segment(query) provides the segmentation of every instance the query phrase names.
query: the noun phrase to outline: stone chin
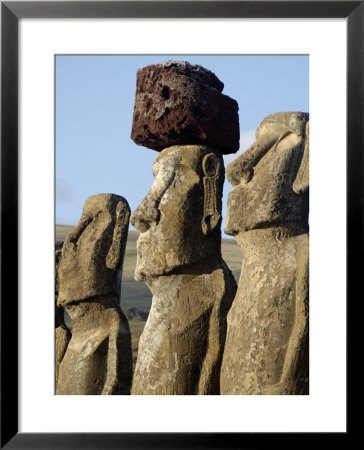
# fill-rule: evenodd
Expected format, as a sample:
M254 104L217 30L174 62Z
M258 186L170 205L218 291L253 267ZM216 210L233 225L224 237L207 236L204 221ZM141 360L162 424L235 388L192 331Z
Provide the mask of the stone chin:
M151 229L140 235L137 242L137 261L134 276L135 280L145 282L154 278L165 275L180 272L188 273L188 267L196 264L210 257L216 257L216 249L214 245L213 246L208 238L205 245L197 242L193 245L179 239L173 243L162 245L159 237L153 233L153 229Z
M137 264L134 275L134 279L137 281L142 281L147 283L161 276L170 274L176 267L166 268L168 267L145 267L144 263L139 263L139 258L137 258Z
M227 210L227 217L226 222L224 228L224 232L229 235L234 236L238 235L241 231L246 231L250 228L244 222L246 219L244 214L241 209L241 194L244 188L239 185L232 189L228 195Z
M156 244L151 237L145 236L149 232L141 234L137 242L137 260L134 278L138 281L146 281L153 278L167 274L184 264L177 258L176 253L171 251L165 254L161 253Z

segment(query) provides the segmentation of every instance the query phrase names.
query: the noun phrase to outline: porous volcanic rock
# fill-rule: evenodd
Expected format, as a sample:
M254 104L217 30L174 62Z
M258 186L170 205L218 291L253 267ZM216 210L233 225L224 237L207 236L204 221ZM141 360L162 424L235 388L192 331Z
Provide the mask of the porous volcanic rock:
M109 295L120 296L121 282L120 283L121 272L127 238L130 213L129 205L123 197L113 194L98 194L90 197L86 200L81 218L77 225L66 237L62 250L61 258L58 268L58 306L65 306L70 303L101 295Z
M137 144L159 151L169 146L178 145L202 144L214 147L224 154L235 153L239 148L240 133L239 128L238 105L236 101L221 93L224 85L212 72L198 65L194 65L183 61L169 61L165 63L150 65L138 70L136 91L131 138Z

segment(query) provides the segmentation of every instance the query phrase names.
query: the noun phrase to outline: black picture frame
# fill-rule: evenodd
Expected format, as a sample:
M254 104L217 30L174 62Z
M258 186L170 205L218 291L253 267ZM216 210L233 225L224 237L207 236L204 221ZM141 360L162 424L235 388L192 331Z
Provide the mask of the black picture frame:
M295 433L94 433L18 433L18 426L18 269L18 89L18 21L22 18L247 18L347 18L347 207L347 306L361 290L359 284L364 272L363 256L364 186L364 166L363 162L364 146L364 1L197 1L193 2L173 1L65 1L1 1L1 238L1 259L0 263L1 289L1 362L1 448L12 449L137 449L141 448L162 449L203 449L252 448L271 447L272 441L279 439L280 447L291 446L295 441L304 444L313 436L307 432L299 436ZM315 432L314 437L316 446L323 440L327 446L327 435ZM347 433L335 433L336 442L349 437L350 426L348 421Z

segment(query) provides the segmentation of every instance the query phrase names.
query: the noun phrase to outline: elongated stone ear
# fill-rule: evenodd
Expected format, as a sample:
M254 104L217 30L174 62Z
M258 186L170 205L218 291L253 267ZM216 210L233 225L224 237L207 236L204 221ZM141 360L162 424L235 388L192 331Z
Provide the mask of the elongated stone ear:
M114 270L122 266L127 238L128 233L128 229L130 214L130 209L128 204L125 199L124 201L119 201L116 207L116 217L114 230L112 242L106 258L106 266L110 269Z
M305 129L304 141L303 146L304 144L304 149L302 158L301 163L299 168L295 179L293 183L293 191L297 194L303 194L307 192L309 187L309 121L307 121Z
M203 181L204 187L204 213L201 221L202 231L206 235L215 229L221 219L221 215L217 208L217 183L220 170L220 165L221 163L214 153L210 153L205 156L202 162L203 173L204 175Z

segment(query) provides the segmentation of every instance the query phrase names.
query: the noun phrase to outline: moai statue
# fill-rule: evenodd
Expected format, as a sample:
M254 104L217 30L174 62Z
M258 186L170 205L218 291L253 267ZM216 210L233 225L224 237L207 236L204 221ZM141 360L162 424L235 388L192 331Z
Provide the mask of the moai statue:
M59 366L64 356L69 342L71 338L71 332L65 323L64 318L64 308L57 306L58 292L58 268L60 260L63 243L62 241L56 241L55 248L55 386L57 386Z
M66 238L63 248L58 270L59 284L57 304L68 312L72 322L72 337L60 365L56 393L62 395L101 395L130 394L132 374L132 357L130 332L127 320L120 308L121 273L127 237L130 211L127 201L122 197L112 194L98 194L88 198L85 203L82 216L76 227Z
M224 170L222 154L237 151L239 138L237 103L217 90L221 85L215 75L201 67L182 62L170 62L144 68L138 72L137 89L132 136L137 142L158 150L163 148L153 165L155 180L148 194L131 216L131 224L141 232L137 242L137 264L134 279L146 282L153 295L152 306L140 340L131 394L147 395L152 394L220 394L220 370L226 334L226 317L236 291L236 281L221 256L221 210ZM217 124L219 112L224 109L232 120L228 126L231 133L229 140L221 139L222 127ZM214 131L212 123L217 123Z
M255 143L244 153L227 167L227 177L233 188L228 197L228 214L225 232L235 237L243 255L243 264L237 293L228 315L228 328L221 374L221 394L274 395L308 394L308 303L309 259L308 215L309 163L309 117L307 113L293 112L271 114L263 120L257 130Z

